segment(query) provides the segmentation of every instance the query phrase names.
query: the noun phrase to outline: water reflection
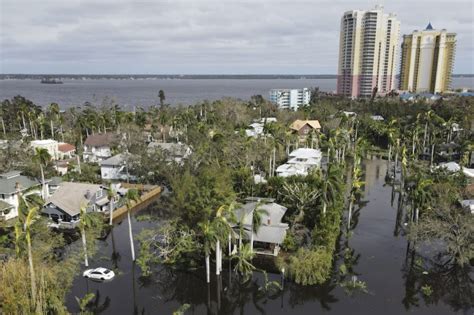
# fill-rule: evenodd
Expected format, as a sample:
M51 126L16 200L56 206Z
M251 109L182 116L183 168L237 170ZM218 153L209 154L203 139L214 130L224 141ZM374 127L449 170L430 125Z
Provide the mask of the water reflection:
M333 279L322 286L304 287L286 280L283 291L266 291L261 289L264 283L264 275L256 272L250 281L242 283L226 261L224 270L219 278L212 274L210 286L205 283L205 269L189 270L178 270L159 266L149 278L141 276L140 269L131 262L126 222L115 226L101 245L99 253L92 261L94 267L102 266L116 270L117 277L110 283L93 283L84 279L78 274L68 298L68 307L71 312L79 312L74 296L83 297L88 291L97 294L92 307L102 314L170 314L184 304L191 304L188 314L308 314L313 313L350 314L378 314L391 315L407 313L444 315L456 312L466 312L473 304L473 283L469 268L462 269L432 258L428 259L413 251L404 238L404 221L406 217L406 198L391 186L385 184L386 161L372 160L366 162L365 191L363 197L356 203L349 236L342 235L338 246ZM366 282L371 294L359 294L349 297L339 283L349 281L353 275ZM141 229L155 227L158 222L136 221L132 224L135 236ZM433 290L432 296L426 296L419 290L428 284ZM270 281L281 281L279 273L268 274ZM344 274L339 269L343 263L346 269ZM150 208L148 213L154 213L154 208Z

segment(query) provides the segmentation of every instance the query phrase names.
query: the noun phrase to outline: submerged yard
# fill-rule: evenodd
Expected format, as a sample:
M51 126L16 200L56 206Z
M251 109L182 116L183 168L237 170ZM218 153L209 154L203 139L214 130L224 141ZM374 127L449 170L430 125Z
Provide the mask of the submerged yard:
M91 262L91 266L103 266L116 270L117 277L112 282L98 283L77 276L67 298L68 309L72 312L79 311L75 297L83 297L88 291L97 294L92 304L95 311L101 314L134 313L141 314L170 314L184 304L190 304L189 314L230 314L243 312L250 314L305 314L322 312L338 314L349 312L353 314L400 314L404 313L419 314L464 314L472 305L472 295L460 281L457 286L444 286L450 277L455 278L462 276L460 270L437 270L426 264L423 256L430 257L430 252L417 253L417 258L407 255L407 241L400 228L403 223L403 216L397 215L397 196L392 197L392 186L385 184L387 160L368 160L363 163L366 184L359 211L357 206L353 217L355 225L352 235L347 242L343 236L339 242L335 272L328 284L316 286L301 286L285 280L282 291L261 292L265 275L255 272L251 281L242 284L229 269L228 263L224 262L224 268L219 281L212 271L210 286L206 284L204 268L184 271L162 266L149 277L142 277L139 267L131 261L126 222L116 224L105 240L99 244L99 250ZM136 235L144 228L152 227L158 223L139 220L135 216L154 212L154 205L133 216L133 230ZM353 276L366 284L366 290L349 290L340 285L346 281L352 281ZM437 292L430 297L424 296L417 288L428 281ZM281 283L280 273L268 273L269 279ZM348 271L342 276L338 267L344 262ZM468 270L464 272L466 278L460 280L468 282L473 273Z

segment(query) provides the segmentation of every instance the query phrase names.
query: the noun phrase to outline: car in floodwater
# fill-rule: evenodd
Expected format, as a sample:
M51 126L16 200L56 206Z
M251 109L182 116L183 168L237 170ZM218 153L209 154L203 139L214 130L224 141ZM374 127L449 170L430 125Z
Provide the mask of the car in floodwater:
M84 277L96 280L110 280L114 278L115 274L113 271L106 268L99 267L99 268L85 270L83 274Z

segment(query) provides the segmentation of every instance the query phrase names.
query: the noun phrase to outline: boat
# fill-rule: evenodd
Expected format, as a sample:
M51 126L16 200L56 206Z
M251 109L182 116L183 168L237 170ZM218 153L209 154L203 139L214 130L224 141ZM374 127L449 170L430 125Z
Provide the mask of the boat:
M45 78L44 77L41 81L42 84L63 84L63 82L57 79Z

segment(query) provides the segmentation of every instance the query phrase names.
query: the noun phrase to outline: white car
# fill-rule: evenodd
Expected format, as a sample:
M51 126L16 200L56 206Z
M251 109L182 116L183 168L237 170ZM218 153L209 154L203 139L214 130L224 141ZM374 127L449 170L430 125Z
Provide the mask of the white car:
M96 280L108 280L112 279L115 275L113 271L106 268L98 267L100 268L93 269L89 269L84 271L83 276L86 278L88 278Z

